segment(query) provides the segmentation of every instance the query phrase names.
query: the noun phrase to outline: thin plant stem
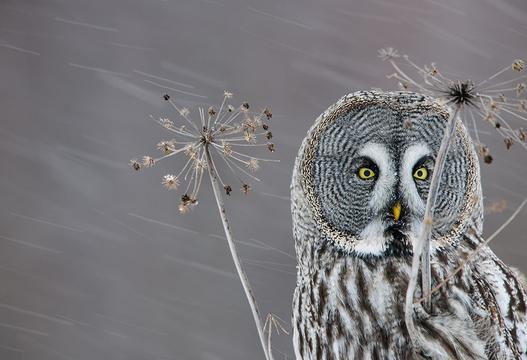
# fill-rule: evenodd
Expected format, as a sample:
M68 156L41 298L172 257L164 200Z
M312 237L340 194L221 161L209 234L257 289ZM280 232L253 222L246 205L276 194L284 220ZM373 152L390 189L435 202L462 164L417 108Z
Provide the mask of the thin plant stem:
M281 331L286 334L289 334L287 330L282 326L280 322L283 322L279 317L271 313L269 313L266 318L263 330L267 330L267 343L268 353L271 359L273 359L272 346L272 331L274 327L278 335Z
M457 117L462 105L456 105L454 112L448 121L439 151L436 159L425 211L424 222L424 226L421 234L419 243L423 243L423 251L421 256L422 280L422 289L423 293L428 293L431 286L431 272L430 259L431 237L432 225L437 197L447 155L456 129ZM425 300L425 309L431 312L431 297Z
M448 120L439 151L436 158L429 191L422 228L415 247L412 262L412 267L405 299L405 320L407 329L411 339L415 339L413 344L423 345L424 341L420 333L416 330L413 317L414 315L414 296L418 281L419 269L421 264L422 288L422 294L428 294L424 301L424 307L430 314L431 310L431 298L430 294L431 284L430 255L430 240L433 223L433 216L441 178L447 154L450 147L452 138L455 132L458 114L462 105L456 105L454 111L451 115Z
M510 217L491 235L484 241L473 251L467 255L467 257L463 260L455 270L449 274L438 284L431 290L430 295L436 292L446 285L450 279L452 279L455 275L461 271L468 262L472 261L475 256L479 253L483 247L487 245L499 234L513 221L527 203L527 198L525 198ZM417 304L422 302L426 299L424 297L414 302Z
M205 147L205 152L208 170L215 198L226 238L228 243L232 258L247 299L249 303L261 343L262 348L264 352L266 360L273 360L267 348L263 327L257 303L248 279L242 266L240 258L237 252L227 214L224 204L224 200L220 188L217 175L212 160L208 144Z
M267 340L267 351L271 359L273 358L272 351L272 344L271 340L272 330L272 318L270 319L268 318L270 322L269 325Z

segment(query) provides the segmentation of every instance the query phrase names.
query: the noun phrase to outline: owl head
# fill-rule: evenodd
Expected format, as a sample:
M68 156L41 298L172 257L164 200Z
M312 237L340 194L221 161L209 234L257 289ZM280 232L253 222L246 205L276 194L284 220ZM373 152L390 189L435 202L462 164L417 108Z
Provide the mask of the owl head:
M353 93L343 97L322 114L311 128L303 142L296 160L292 182L292 212L297 252L320 247L359 257L409 256L421 228L435 160L449 116L449 108L433 99L416 93L368 91ZM462 122L458 121L455 135L447 157L435 210L432 238L432 251L454 245L461 234L470 230L480 232L482 224L481 190L478 160L474 147Z

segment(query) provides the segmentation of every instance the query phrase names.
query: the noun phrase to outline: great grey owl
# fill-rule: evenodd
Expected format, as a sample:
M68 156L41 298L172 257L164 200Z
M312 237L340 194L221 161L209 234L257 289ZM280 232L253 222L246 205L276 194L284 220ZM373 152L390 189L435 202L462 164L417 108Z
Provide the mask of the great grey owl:
M293 306L293 334L296 359L397 359L444 358L467 359L527 359L527 339L526 292L521 276L506 265L486 246L445 286L433 295L434 310L431 316L417 305L414 316L418 330L434 350L426 352L413 348L404 324L404 306L414 243L421 226L432 171L450 110L438 101L416 93L368 91L346 95L318 118L303 141L296 160L291 187L293 230L298 263L297 282ZM433 285L437 284L455 269L465 257L482 243L483 210L478 158L463 122L458 121L455 136L446 161L435 212L431 254Z

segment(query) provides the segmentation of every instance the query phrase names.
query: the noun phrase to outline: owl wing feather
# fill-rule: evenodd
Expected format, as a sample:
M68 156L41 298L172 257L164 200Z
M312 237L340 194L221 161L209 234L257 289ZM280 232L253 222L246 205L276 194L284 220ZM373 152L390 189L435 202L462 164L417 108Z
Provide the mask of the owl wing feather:
M474 291L474 297L479 306L486 312L488 321L480 321L480 335L483 339L487 339L487 352L490 359L527 359L527 297L525 285L525 277L518 271L505 265L491 250L487 249L487 256L474 263L473 269Z

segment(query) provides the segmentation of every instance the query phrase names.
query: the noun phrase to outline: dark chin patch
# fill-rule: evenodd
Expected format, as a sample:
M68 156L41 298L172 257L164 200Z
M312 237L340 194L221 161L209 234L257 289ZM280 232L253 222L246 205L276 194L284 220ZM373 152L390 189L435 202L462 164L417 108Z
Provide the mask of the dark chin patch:
M404 257L411 256L413 252L411 243L408 241L408 237L402 230L399 226L393 225L387 228L384 235L389 239L384 254L386 256Z

